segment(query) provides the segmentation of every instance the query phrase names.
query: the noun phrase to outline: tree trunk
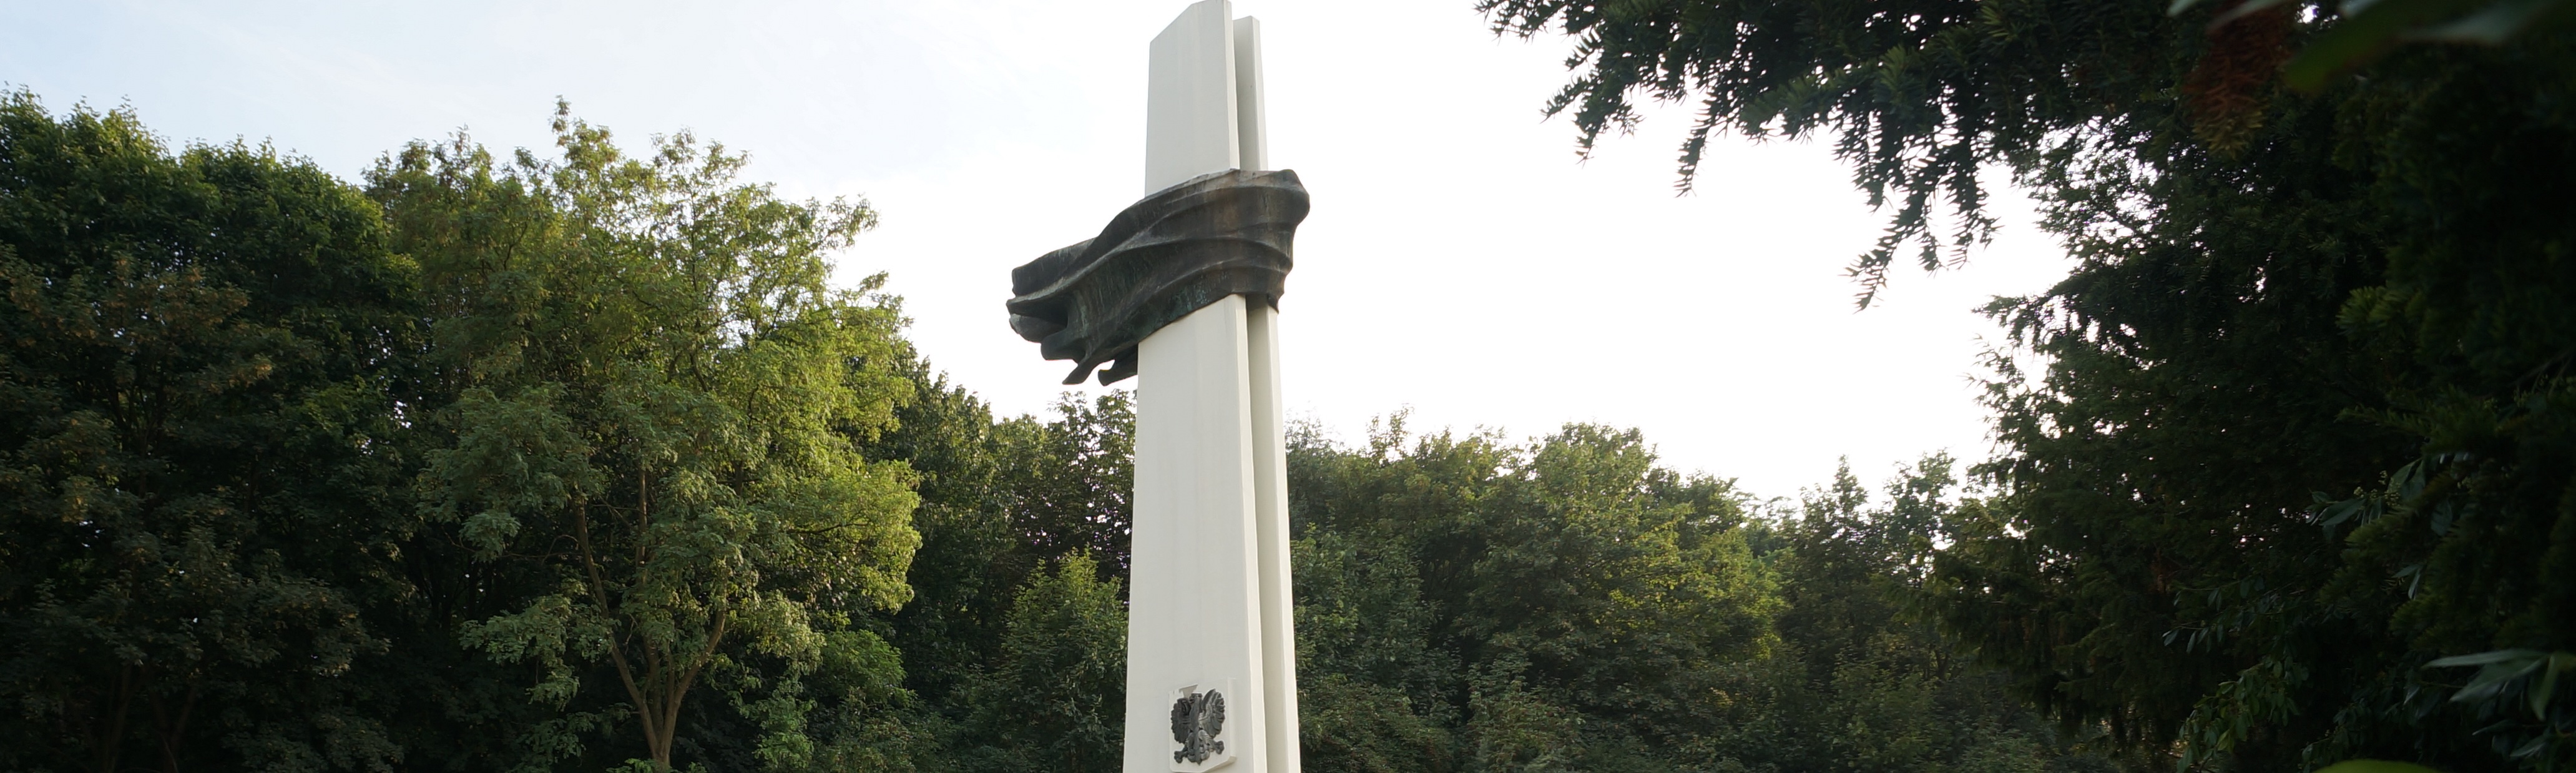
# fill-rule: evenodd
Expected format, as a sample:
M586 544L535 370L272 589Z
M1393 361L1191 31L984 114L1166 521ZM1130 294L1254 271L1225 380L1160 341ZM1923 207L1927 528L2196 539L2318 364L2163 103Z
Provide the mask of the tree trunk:
M128 664L120 666L113 706L108 715L90 726L99 731L92 736L93 765L97 773L114 773L118 765L126 720L137 681L136 666ZM105 728L98 727L101 722Z
M156 698L153 702L154 733L160 747L164 773L178 773L179 767L176 752L183 738L186 725L189 719L198 690L196 682L191 681L188 690L179 707L175 719L169 717L162 702Z

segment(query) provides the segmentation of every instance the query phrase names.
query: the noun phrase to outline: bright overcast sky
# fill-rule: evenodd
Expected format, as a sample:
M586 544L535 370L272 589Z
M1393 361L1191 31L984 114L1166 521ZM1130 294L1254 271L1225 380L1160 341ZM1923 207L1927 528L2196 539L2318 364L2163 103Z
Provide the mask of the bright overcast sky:
M1666 110L1579 162L1565 121L1542 121L1538 109L1563 81L1564 38L1497 39L1467 1L1238 0L1234 13L1263 19L1272 163L1298 171L1315 198L1283 304L1284 386L1292 413L1356 442L1372 417L1410 406L1415 428L1499 429L1517 439L1580 420L1643 429L1670 466L1735 478L1766 497L1822 481L1845 454L1866 481L1928 450L1982 459L1990 450L1974 384L1979 350L2000 333L1970 310L1990 297L2043 290L2068 266L2016 196L1999 199L2006 230L1962 271L1901 273L1878 306L1855 314L1844 269L1882 223L1821 143L1713 142L1695 194L1675 197L1673 159L1686 114ZM884 222L839 261L845 280L884 270L914 322L908 333L937 367L1008 413L1040 412L1061 393L1065 363L1044 361L1004 325L1009 268L1090 235L1141 192L1147 43L1186 2L1130 2L167 2L0 0L0 82L34 90L51 107L127 105L172 141L266 141L352 179L389 148L465 128L487 146L550 149L546 123L557 95L635 148L653 134L687 129L753 155L748 175L794 197L865 196Z

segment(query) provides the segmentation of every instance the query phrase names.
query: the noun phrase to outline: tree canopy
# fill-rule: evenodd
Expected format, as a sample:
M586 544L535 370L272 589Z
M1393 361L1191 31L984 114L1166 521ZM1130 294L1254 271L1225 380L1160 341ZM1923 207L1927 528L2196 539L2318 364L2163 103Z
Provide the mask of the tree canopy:
M802 678L882 644L870 632L849 629L852 613L896 608L911 595L902 578L919 538L908 521L917 499L901 461L867 461L857 447L893 422L893 407L911 397L892 305L867 296L883 279L835 290L822 257L874 222L864 204L779 202L766 188L731 181L742 160L684 134L658 140L650 157L626 158L603 131L559 113L555 125L562 162L524 156L504 169L467 142L409 146L370 173L369 192L397 228L396 246L422 263L433 318L426 364L439 401L423 407L419 505L429 523L453 523L472 567L528 583L483 616L458 622L458 642L502 662L537 664L530 696L566 712L517 741L537 757L580 754L579 728L634 722L655 768L669 770L689 694L701 684L724 693L758 735L750 753L773 763L809 755Z
M418 348L418 266L390 250L390 231L366 197L311 166L250 145L195 147L173 154L128 114L76 111L57 121L23 91L0 98L0 375L0 672L15 716L0 728L0 764L23 769L193 766L224 758L259 766L357 764L393 753L371 686L341 677L392 645L365 613L398 590L400 544L418 533L418 519L406 511L398 403L409 389L400 353Z
M879 279L835 290L824 259L874 222L864 203L789 202L735 179L743 157L677 134L631 157L603 129L557 114L557 153L497 156L464 137L405 145L353 186L266 150L237 146L169 151L123 112L50 115L21 93L0 122L7 345L6 585L0 585L11 706L0 767L12 770L232 769L1114 771L1123 737L1125 605L1133 415L1124 393L1061 402L1048 416L1002 418L911 351ZM2001 676L1966 665L1918 610L1933 543L1914 534L1959 507L1946 461L1929 460L1884 510L1847 476L1803 506L1756 499L1723 480L1663 469L1639 432L1578 424L1535 439L1410 432L1399 414L1354 448L1301 429L1289 457L1307 754L1314 771L2017 769L2112 760L2003 696Z
M1575 423L1537 437L1414 431L1399 411L1352 445L1306 425L1287 449L1305 765L1320 772L1746 771L2561 770L2575 762L2576 478L2576 100L2576 4L2561 0L2098 2L2094 0L1483 0L1498 33L1570 38L1573 78L1553 102L1587 147L1659 98L1699 108L1679 169L1688 187L1714 135L1829 141L1889 226L1852 268L1865 307L1900 260L1947 269L1993 233L1984 173L2008 172L2073 259L2064 282L1982 309L2010 331L1984 391L2001 453L1986 460L1927 455L1874 490L1849 471L1788 498L1666 468L1639 431ZM1120 762L1134 412L1125 393L1065 398L1042 416L1003 417L912 349L883 275L835 286L832 262L877 221L865 201L791 201L742 178L746 157L681 132L629 150L559 106L553 150L497 154L462 135L397 148L353 184L263 146L168 146L126 110L50 112L23 90L0 100L0 698L0 770L1113 771Z
M1574 79L1548 108L1569 114L1585 142L1637 118L1636 100L1688 100L1702 110L1680 164L1687 182L1711 133L1825 138L1891 220L1883 239L1854 265L1865 306L1906 244L1926 270L1946 266L1993 229L1979 172L2004 170L2042 203L2042 223L2075 259L2071 276L2046 292L1986 307L2013 332L1988 387L2003 457L1976 468L1998 496L1934 562L1942 616L2031 698L2068 722L2101 723L2140 749L2179 742L2182 764L2301 770L2352 756L2410 759L2456 769L2561 769L2576 759L2576 709L2554 698L2561 653L2576 649L2576 439L2567 420L2576 332L2575 196L2562 181L2576 177L2576 47L2566 2L2172 3L2017 0L1908 2L1675 0L1624 3L1488 0L1480 5L1502 32L1571 36Z

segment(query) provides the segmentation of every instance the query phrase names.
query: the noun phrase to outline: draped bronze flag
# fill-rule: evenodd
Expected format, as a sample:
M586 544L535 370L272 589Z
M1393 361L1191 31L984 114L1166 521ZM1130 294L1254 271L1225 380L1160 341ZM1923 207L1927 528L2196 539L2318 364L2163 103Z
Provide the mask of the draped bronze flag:
M1063 383L1076 385L1104 362L1111 366L1098 372L1101 384L1114 383L1135 373L1135 345L1164 326L1231 294L1275 307L1292 264L1292 237L1310 207L1307 195L1294 171L1231 170L1197 177L1145 197L1118 214L1095 238L1051 252L1012 271L1014 296L1007 304L1012 328L1027 340L1039 343L1045 359L1072 360L1077 365Z

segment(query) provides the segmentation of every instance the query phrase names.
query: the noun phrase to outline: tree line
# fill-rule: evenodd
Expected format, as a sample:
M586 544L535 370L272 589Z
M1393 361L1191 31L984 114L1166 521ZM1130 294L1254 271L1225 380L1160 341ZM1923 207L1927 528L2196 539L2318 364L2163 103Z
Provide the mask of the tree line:
M2576 425L2568 422L2576 299L2576 63L2563 0L2102 3L2085 0L1662 0L1604 5L1487 0L1499 33L1569 38L1575 76L1553 104L1590 141L1637 120L1636 100L1694 100L1705 109L1681 161L1688 182L1707 136L1827 137L1891 224L1853 269L1867 303L1900 257L1943 270L1991 233L1980 170L2010 170L2076 261L2065 282L1984 309L2013 333L1989 362L1996 458L1925 457L1874 488L1847 471L1786 499L1661 467L1638 432L1578 424L1533 439L1413 429L1396 413L1352 445L1300 427L1289 450L1304 757L1315 771L2302 771L2367 757L2455 770L2563 770L2576 760L2576 715L2561 681L2576 659ZM836 288L828 259L876 222L865 201L789 201L739 178L743 157L680 133L635 153L559 108L553 151L495 154L462 136L398 148L352 183L261 146L166 146L127 111L51 113L23 90L0 102L0 688L0 769L1110 771L1121 747L1131 412L1123 394L1064 400L1047 416L1002 417L911 349L883 275Z
M1941 271L1993 233L1983 172L2009 172L2076 263L2067 279L2033 296L1997 299L1983 311L2011 331L1986 381L1999 455L1973 469L1996 492L1932 562L1933 609L1981 660L2011 673L2014 691L2062 722L2102 727L2135 748L2160 748L2185 770L2309 770L2352 757L2419 762L2454 770L2565 770L2576 764L2576 715L2561 680L2576 662L2576 260L2576 29L2576 4L2560 0L2093 2L2086 0L1648 0L1619 3L1481 0L1498 33L1570 39L1572 77L1547 109L1572 119L1586 148L1657 100L1700 107L1679 167L1687 184L1711 135L1828 140L1890 225L1853 267L1865 306L1900 261Z
M679 134L630 155L602 129L558 112L555 153L497 156L463 137L404 146L352 184L259 146L167 147L126 111L50 113L23 91L0 108L0 272L6 520L0 522L0 686L13 700L0 732L0 765L12 770L1115 770L1121 746L1132 413L1123 393L1063 402L1049 416L1002 418L909 349L882 276L835 289L825 257L875 222L865 202L791 202L735 178L743 157ZM1397 414L1352 448L1301 428L1290 451L1305 742L1315 771L2042 769L2052 763L2119 759L2100 733L2049 726L1906 605L1920 594L1937 530L1962 502L1949 459L1927 458L1878 507L1848 474L1793 505L1659 467L1639 433L1578 424L1522 444L1495 435L1413 434Z

